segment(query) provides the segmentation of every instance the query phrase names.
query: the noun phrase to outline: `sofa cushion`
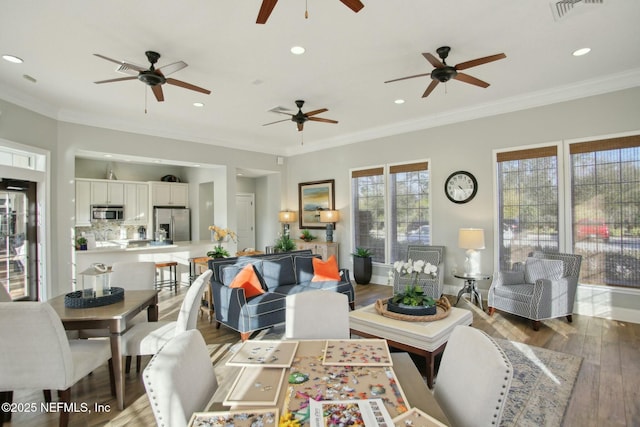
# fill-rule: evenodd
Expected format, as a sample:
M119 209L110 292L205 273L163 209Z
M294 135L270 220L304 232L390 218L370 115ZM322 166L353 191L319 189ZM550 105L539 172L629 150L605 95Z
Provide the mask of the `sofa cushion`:
M526 283L535 283L537 280L542 279L556 280L562 278L564 273L564 266L563 261L559 260L543 259L531 257L528 257L525 264L525 279Z
M311 282L332 281L340 281L340 273L339 273L337 261L334 255L331 255L326 262L319 259L312 259L314 275Z
M314 269L312 260L320 258L321 259L320 255L314 254L316 255L302 255L294 256L294 263L296 278L297 283L308 282L312 280L314 273Z
M250 264L253 265L256 275L261 284L262 289L267 290L267 288L262 275L263 267L262 261L250 260L239 260L235 264L229 265L225 265L221 267L221 281L224 285L229 287L235 278L241 271L245 266Z
M263 277L268 291L272 291L279 286L296 284L296 277L293 263L293 259L291 255L287 255L280 258L274 258L267 260L263 260Z
M251 264L248 264L238 272L229 285L230 288L244 288L246 298L250 298L254 296L262 294L265 292L259 279L256 273L255 267Z

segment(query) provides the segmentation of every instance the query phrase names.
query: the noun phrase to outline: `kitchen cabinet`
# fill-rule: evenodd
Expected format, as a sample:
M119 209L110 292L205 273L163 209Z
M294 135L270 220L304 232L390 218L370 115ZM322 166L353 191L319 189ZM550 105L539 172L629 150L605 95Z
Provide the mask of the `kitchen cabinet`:
M302 250L309 249L315 254L320 254L325 262L331 255L334 255L338 263L339 261L339 244L335 242L315 242L313 241L307 242L300 240L296 240L296 249Z
M115 182L107 180L103 180L99 181L90 181L91 185L91 204L104 205L124 205L124 184L121 182Z
M188 184L183 183L155 182L151 182L151 192L152 206L173 206L188 207Z
M124 201L125 217L124 224L129 225L141 225L148 226L150 222L149 211L149 185L145 183L124 183Z
M76 180L75 189L75 222L76 226L90 226L91 187L91 183L87 181Z

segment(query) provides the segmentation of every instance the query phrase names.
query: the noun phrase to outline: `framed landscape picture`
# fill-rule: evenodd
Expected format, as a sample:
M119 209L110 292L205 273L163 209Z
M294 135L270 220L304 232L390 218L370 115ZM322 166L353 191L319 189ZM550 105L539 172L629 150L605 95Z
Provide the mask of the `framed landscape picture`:
M326 224L320 222L320 211L325 210L334 210L335 204L334 186L335 180L326 180L324 181L317 181L313 182L299 183L299 225L300 229L322 229L326 228Z

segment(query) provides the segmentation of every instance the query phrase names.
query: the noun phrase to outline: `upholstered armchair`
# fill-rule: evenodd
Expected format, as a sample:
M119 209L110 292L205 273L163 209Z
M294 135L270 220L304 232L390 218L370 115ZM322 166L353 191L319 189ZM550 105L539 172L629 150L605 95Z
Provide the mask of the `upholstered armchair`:
M568 321L571 322L582 256L580 255L536 251L531 253L525 263L516 263L511 271L502 271L495 273L488 295L489 316L493 314L496 309L527 318L533 320L533 329L537 331L542 320L566 316Z
M429 296L435 299L440 298L443 292L444 266L444 256L445 246L417 245L408 245L408 251L407 258L413 261L422 260L431 264L437 267L437 271L435 277L427 274L421 273L418 278L418 284L423 290L425 295ZM397 271L393 269L393 279L394 293L404 292L405 288L412 283L412 278L408 276L403 276Z

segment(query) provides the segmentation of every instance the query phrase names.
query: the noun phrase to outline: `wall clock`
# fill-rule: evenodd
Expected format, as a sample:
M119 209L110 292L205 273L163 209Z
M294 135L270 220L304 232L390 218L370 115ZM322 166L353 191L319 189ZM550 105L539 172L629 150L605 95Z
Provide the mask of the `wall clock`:
M448 199L453 202L458 204L467 203L475 197L478 188L477 181L473 174L465 171L456 171L450 175L446 180L444 186L445 193Z

